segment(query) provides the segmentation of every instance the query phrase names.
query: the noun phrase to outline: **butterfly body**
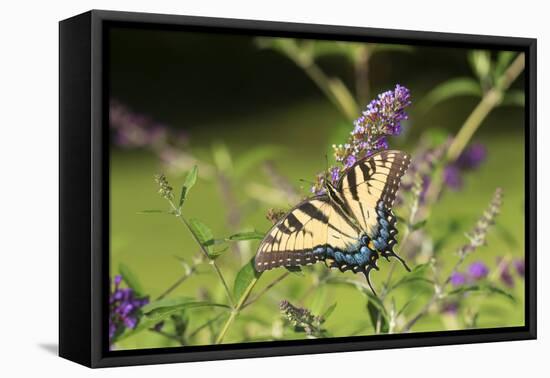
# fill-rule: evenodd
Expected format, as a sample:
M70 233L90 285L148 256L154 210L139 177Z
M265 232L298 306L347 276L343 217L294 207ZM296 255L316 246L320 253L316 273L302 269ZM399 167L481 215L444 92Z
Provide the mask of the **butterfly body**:
M326 193L309 198L296 206L274 225L260 244L255 261L256 271L268 270L280 266L288 267L312 264L322 260L329 268L337 268L342 272L350 270L356 273L363 272L370 286L369 273L372 269L378 270L377 261L380 257L396 257L408 268L404 262L393 250L396 243L396 218L391 209L401 177L404 173L410 161L408 155L399 151L383 151L364 159L345 171L337 185L326 184Z

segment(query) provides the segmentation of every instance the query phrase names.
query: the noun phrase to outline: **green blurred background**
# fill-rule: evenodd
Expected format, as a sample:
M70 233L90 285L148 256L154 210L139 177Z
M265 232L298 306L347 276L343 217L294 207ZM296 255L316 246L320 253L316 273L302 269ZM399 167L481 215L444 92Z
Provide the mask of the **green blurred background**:
M269 159L282 177L306 196L310 187L299 180L311 180L326 167L325 157L333 143L342 143L353 126L291 59L272 49L261 49L251 36L116 28L111 30L110 49L111 98L167 127L172 135L184 135L185 140L176 148L201 162L198 181L185 205L184 213L205 223L220 237L242 230L267 231L271 226L265 215L269 208L291 206L291 202L267 191L273 185L272 174L261 163L242 174L228 174L234 202L243 210L238 225L228 225L227 217L231 207L215 172L221 167L233 172L249 151L270 146ZM190 259L199 252L188 231L173 217L160 214L138 214L143 209L167 209L166 201L159 197L153 175L164 171L173 187L179 188L185 176L185 164L166 157L153 146L130 147L111 143L111 275L117 274L120 262L127 265L138 278L152 300L184 274L179 258ZM504 204L498 222L501 232L491 232L487 246L481 248L465 262L480 260L493 268L498 256L524 257L524 109L520 106L499 106L489 115L472 140L487 146L487 159L476 172L466 175L463 188L458 191L446 191L427 221L426 228L435 240L459 219L458 226L438 255L448 272L457 258L455 251L465 242L464 233L470 230L487 205L497 186L504 189ZM422 135L455 134L479 101L475 96L454 97L424 111L417 106L431 89L454 77L473 77L467 49L420 46L388 50L372 55L368 63L368 98L399 83L410 89L413 102L403 135L389 140L391 147L413 152ZM225 342L235 342L276 339L282 325L278 304L284 298L320 313L336 301L338 306L325 325L332 336L367 335L373 332L362 295L353 288L325 285L302 298L319 276L305 269L305 276L292 275L270 290L255 304L245 309L227 335ZM516 303L499 296L470 296L464 312L476 307L480 314L476 326L481 328L524 325L523 282L517 276L514 287L507 289L517 298ZM220 302L225 300L223 289L207 264L170 295L177 296L208 297ZM317 60L319 67L331 76L338 77L354 92L356 82L354 70L345 56L327 53ZM230 250L217 260L228 281L232 282L239 268L254 255L258 242L241 242L240 253ZM118 349L175 346L175 342L153 332L144 332L117 343ZM419 321L412 331L432 331L461 328L461 321L435 312ZM397 290L395 297L398 307L414 295L429 296L432 289L428 286L416 285ZM221 310L189 310L190 329L196 327ZM259 291L283 272L277 270L264 273L255 291ZM384 278L388 263L381 261L381 270L370 275L376 287ZM210 344L212 336L206 331L198 336L199 343ZM420 299L408 308L412 314L424 304ZM513 89L522 90L524 84L522 75L513 85ZM285 334L285 338L303 338L303 334ZM401 269L396 269L396 278L406 273ZM331 275L353 275L332 270ZM263 190L270 201L261 201ZM326 268L320 266L311 269L319 272Z

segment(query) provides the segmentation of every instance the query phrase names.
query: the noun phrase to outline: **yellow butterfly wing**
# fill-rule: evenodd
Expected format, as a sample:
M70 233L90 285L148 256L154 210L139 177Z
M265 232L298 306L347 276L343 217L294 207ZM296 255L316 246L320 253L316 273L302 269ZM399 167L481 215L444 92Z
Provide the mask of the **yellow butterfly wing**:
M326 195L313 197L304 201L295 207L274 225L261 242L255 260L255 269L260 272L281 266L288 267L313 264L321 259L321 255L313 253L317 249L329 246L343 250L347 249L356 244L361 231L340 208L334 205Z
M380 209L392 216L391 210L400 184L401 178L410 164L410 155L400 151L389 150L380 152L360 161L344 172L337 189L348 211L370 238L377 234L380 223Z

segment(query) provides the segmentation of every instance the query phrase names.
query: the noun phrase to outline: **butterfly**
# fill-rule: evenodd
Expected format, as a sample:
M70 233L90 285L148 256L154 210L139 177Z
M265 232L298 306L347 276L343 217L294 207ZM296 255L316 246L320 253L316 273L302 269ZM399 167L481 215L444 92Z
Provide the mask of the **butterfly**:
M396 150L386 150L374 154L357 162L343 172L339 181L334 185L327 181L325 185L325 193L308 198L297 205L276 222L260 243L255 259L255 269L259 272L283 266L289 268L313 264L322 260L329 268L337 268L343 272L351 270L355 273L363 273L371 290L376 294L370 281L369 274L372 269L378 270L377 261L380 256L389 261L390 256L398 259L409 272L406 262L393 251L396 241L396 218L392 210L401 178L410 164L410 155Z

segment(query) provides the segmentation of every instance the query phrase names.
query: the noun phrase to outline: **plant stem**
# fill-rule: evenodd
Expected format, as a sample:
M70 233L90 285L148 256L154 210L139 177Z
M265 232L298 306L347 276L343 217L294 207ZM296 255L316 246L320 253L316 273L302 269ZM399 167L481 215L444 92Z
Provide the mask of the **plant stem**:
M150 329L150 331L157 333L167 338L178 342L182 346L186 344L183 338L177 335L172 334L165 332L161 330L157 330L153 328Z
M231 312L230 315L224 324L215 342L216 344L220 344L223 340L229 328L242 308L243 308L245 302L258 281L258 278L254 278L246 289L241 296L238 301L236 305Z
M289 46L284 49L285 54L299 67L303 70L332 103L339 109L348 120L353 121L359 113L359 106L350 92L340 79L327 76L323 70L314 62L312 58L305 58L301 53L299 46Z
M248 301L242 306L243 309L247 307L255 302L263 295L277 284L287 277L288 277L290 273L286 272L280 276L268 285L259 293Z
M476 107L466 120L454 139L447 153L447 158L450 162L456 160L466 146L473 135L490 112L500 103L505 92L517 77L523 72L525 64L525 56L522 52L512 63L498 80L494 86L486 92Z
M314 63L310 63L309 65L300 65L306 73L312 80L334 104L335 104L348 120L353 121L359 113L359 107L351 94L344 84L337 78L330 78L321 70L319 66Z
M161 294L157 297L156 301L163 299L178 287L184 282L193 274L197 271L197 266L199 265L195 263L189 268L189 272L187 272L183 275Z
M231 292L227 283L219 267L216 263L215 260L211 259L209 263L212 265L218 276L224 287L227 296L231 306L234 307L234 301L232 297Z
M195 330L191 332L188 336L189 339L193 337L203 329L215 322L223 316L224 312L222 312L218 314L218 315L202 324L203 325L198 326Z
M234 302L230 291L226 281L219 267L214 259L209 256L208 252L200 241L195 234L187 221L183 216L180 209L174 205L173 200L168 200L171 206L175 213L175 216L187 227L195 241L199 245L201 250L204 255L208 260L210 265L212 265L220 280L225 290L226 295L230 304L230 306L234 308Z
M461 253L459 259L451 271L449 275L440 287L436 287L432 296L419 313L410 320L405 326L401 332L409 332L412 327L420 319L427 314L432 305L436 303L440 299L443 292L450 282L452 276L460 267L464 261L468 253Z
M360 104L365 105L369 98L369 62L371 55L368 45L363 45L358 48L357 56L354 63L355 75L355 79L356 93Z

